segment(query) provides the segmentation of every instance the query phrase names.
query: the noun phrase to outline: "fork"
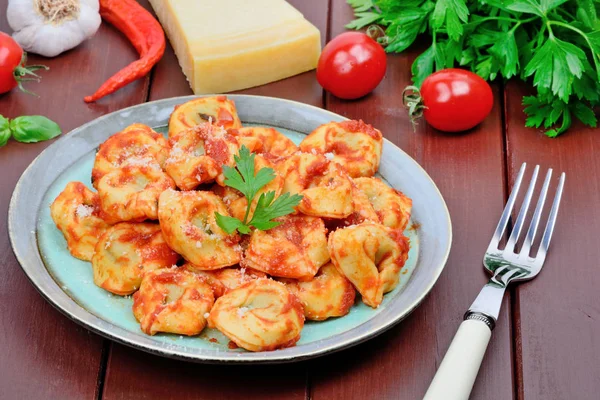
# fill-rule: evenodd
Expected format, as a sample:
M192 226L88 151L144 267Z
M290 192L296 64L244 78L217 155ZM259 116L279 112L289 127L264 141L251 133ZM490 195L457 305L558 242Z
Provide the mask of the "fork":
M556 220L565 180L565 172L561 174L552 206L537 254L531 258L530 253L534 241L551 180L552 169L548 169L529 228L520 251L516 254L516 248L533 194L539 170L539 165L535 167L532 177L514 226L504 249L500 250L499 245L508 224L511 214L526 168L526 162L521 167L508 200L484 257L483 264L492 275L467 312L423 400L463 400L469 397L499 314L504 293L509 283L533 279L540 271L546 257Z

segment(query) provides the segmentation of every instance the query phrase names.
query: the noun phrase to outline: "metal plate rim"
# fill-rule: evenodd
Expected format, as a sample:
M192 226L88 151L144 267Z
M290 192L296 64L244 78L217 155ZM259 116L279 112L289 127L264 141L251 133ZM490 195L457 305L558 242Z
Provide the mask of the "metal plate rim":
M201 351L192 353L173 349L166 349L140 334L135 334L105 321L82 308L63 292L47 270L39 255L36 265L31 265L24 252L26 245L19 243L19 239L26 239L17 235L19 220L17 211L21 201L23 188L32 184L26 179L35 168L40 168L40 161L44 155L53 151L78 133L117 114L135 112L137 109L176 102L181 103L201 96L192 95L158 100L129 107L100 117L72 130L39 154L25 170L17 182L9 204L8 217L8 231L11 245L17 259L26 275L41 295L57 309L73 321L94 332L117 342L157 355L189 361L205 363L261 363L266 364L294 362L316 357L341 350L361 343L391 328L417 308L429 293L439 278L447 262L452 242L452 228L450 216L446 203L434 182L419 164L395 144L384 138L385 146L390 146L418 168L439 197L445 219L445 231L447 242L443 253L431 275L431 279L418 297L412 301L411 305L396 317L379 321L378 326L363 332L358 336L319 347L316 342L305 345L316 348L294 354L300 346L277 351L253 353L223 353L217 356L205 354ZM232 100L259 101L286 103L290 107L329 116L333 120L346 120L343 116L314 106L290 100L263 96L247 95L228 95ZM41 204L35 204L35 220L36 222ZM33 230L28 245L33 239L37 251L37 241ZM35 274L40 266L46 274ZM377 315L369 321L381 319L382 315ZM323 340L323 342L332 341L336 336ZM44 195L51 182L47 182ZM357 326L349 331L361 328Z

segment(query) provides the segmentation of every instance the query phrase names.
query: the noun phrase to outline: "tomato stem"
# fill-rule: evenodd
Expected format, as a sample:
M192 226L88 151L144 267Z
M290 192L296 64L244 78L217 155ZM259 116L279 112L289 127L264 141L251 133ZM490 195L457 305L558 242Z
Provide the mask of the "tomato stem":
M25 93L33 95L39 97L38 95L28 90L23 87L22 82L29 81L40 81L41 77L33 71L39 70L41 69L45 70L49 70L49 67L42 65L34 65L24 66L27 60L27 56L24 51L20 65L14 68L13 74L14 78L17 83L20 90ZM25 76L33 76L33 78L29 78Z
M370 25L367 29L365 34L380 44L385 47L389 44L389 38L386 34L384 30L378 25Z
M417 120L422 118L424 109L428 108L423 104L423 100L419 88L415 86L407 86L402 93L402 97L403 105L408 109L409 115L411 122L414 131L416 131Z

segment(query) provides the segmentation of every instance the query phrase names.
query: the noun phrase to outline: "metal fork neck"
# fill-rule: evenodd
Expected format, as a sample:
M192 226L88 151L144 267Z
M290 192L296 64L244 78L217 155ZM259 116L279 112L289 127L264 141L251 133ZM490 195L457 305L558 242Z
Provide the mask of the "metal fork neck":
M483 288L465 315L465 319L478 319L487 323L491 330L493 329L498 318L503 298L507 286L500 285L490 280ZM482 317L488 317L492 322L483 321Z

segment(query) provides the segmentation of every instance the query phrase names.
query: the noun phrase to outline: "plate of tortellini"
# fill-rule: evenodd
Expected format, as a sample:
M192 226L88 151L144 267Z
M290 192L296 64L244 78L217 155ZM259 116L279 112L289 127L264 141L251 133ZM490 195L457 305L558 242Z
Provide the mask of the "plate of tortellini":
M413 311L432 288L446 264L452 235L449 213L441 194L424 170L368 121L350 120L326 110L288 100L248 95L186 96L156 101L114 112L75 129L45 150L25 171L15 189L9 208L9 232L13 249L25 273L45 299L74 321L110 339L159 355L201 362L224 363L240 362L273 363L302 360L350 347L385 331Z

